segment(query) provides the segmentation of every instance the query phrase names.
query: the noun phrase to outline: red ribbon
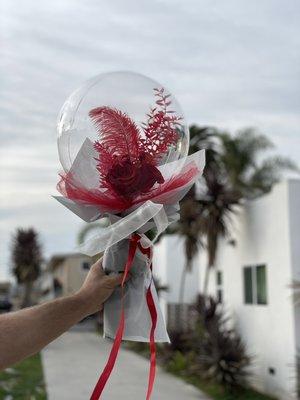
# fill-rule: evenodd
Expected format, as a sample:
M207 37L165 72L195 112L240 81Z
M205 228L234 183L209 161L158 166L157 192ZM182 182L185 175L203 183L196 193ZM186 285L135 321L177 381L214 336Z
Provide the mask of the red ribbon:
M146 299L152 322L150 333L150 367L147 393L146 400L150 399L154 384L155 379L156 367L156 355L155 334L155 330L157 322L157 313L154 301L151 290L152 276L151 281L146 294ZM146 248L143 248L139 241L138 246L140 251L144 254L146 254L149 260L151 259L151 251L150 247ZM152 262L150 265L151 273L152 271Z
M99 378L91 396L90 400L98 400L101 395L114 367L120 347L125 327L124 296L124 288L125 282L133 262L137 248L150 259L151 257L151 251L150 247L146 248L143 248L140 243L140 237L138 234L134 234L130 239L128 256L124 271L123 278L121 285L122 290L121 297L121 313L119 325L109 357L105 367ZM155 330L157 322L157 312L151 290L152 278L146 294L146 299L152 322L150 333L150 367L147 393L146 400L150 399L154 384L156 367L156 357L155 334ZM149 266L152 272L152 262Z

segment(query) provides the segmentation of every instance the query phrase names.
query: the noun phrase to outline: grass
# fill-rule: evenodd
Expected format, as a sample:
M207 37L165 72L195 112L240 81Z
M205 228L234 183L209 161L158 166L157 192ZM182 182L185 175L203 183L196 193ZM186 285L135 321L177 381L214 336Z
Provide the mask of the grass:
M33 356L17 364L13 368L8 368L2 372L0 372L0 399L15 400L47 400L40 353Z
M197 377L186 377L188 378L183 378L185 381L195 386L202 391L210 396L213 400L275 400L275 398L265 395L251 389L243 388L233 392L228 391L221 386L215 383L209 383L203 382Z
M225 389L220 384L207 382L197 375L187 374L186 372L186 368L189 363L189 359L181 353L174 354L174 359L168 363L160 363L163 368L168 372L182 379L188 383L193 385L208 395L214 400L275 400L275 398L260 393L248 388L241 388L232 392ZM126 347L144 357L149 357L149 353L148 346L143 343L128 342ZM160 358L159 355L163 348L159 345L157 346L158 354L158 362Z

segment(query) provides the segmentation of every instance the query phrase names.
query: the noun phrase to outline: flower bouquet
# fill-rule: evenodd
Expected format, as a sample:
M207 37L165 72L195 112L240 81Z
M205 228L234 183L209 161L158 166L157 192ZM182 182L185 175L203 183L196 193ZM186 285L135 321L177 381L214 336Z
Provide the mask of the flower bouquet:
M150 399L155 376L155 342L168 342L169 340L152 277L152 259L153 243L169 224L179 219L179 202L203 172L205 159L203 150L187 157L188 145L188 130L178 103L161 85L140 75L131 73L113 73L98 76L73 93L63 107L58 124L59 137L58 142L60 159L64 169L57 187L62 196L55 198L88 223L104 217L109 219L110 225L100 231L77 249L81 252L91 256L104 251L103 266L107 274L123 272L123 281L121 287L117 289L104 305L104 336L115 340L108 361L90 399L99 399L113 368L122 339L149 342L151 354L150 372L146 398ZM150 240L147 231L155 231L155 240ZM131 279L126 281L129 272Z

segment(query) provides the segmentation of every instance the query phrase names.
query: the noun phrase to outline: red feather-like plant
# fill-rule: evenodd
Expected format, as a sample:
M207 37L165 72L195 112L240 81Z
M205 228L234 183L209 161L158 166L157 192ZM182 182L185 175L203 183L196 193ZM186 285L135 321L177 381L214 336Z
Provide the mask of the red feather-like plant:
M178 131L182 117L176 115L173 111L168 109L171 103L170 94L165 94L164 88L159 89L155 88L154 90L156 98L156 106L150 109L150 111L147 115L148 119L146 123L143 124L143 129L145 137L142 141L144 146L147 150L147 153L150 155L156 164L173 144L174 147L178 139Z
M138 128L128 115L119 110L104 106L106 107L100 107L93 109L88 113L97 128L100 140L95 143L95 147L101 154L105 148L106 152L106 155L109 154L113 157L120 159L127 157L134 163L138 158L139 152L140 134Z

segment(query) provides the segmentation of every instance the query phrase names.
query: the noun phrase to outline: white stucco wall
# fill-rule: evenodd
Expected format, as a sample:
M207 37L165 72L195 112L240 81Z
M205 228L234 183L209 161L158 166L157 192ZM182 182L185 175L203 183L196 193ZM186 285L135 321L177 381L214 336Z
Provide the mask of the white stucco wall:
M290 253L293 276L293 280L300 283L300 180L289 180L289 202L290 236ZM295 293L297 297L294 300L295 332L295 337L298 356L300 357L300 293L300 289ZM298 376L298 384L300 389L300 376Z
M290 202L293 202L293 211L296 206L296 197L300 198L300 193L291 196L291 182L283 182L274 188L272 193L246 205L239 213L234 222L233 236L237 243L235 247L221 243L216 267L223 271L224 285L224 306L234 317L236 325L248 347L248 352L254 356L253 367L253 383L258 389L284 400L295 397L295 350L296 344L295 331L294 305L291 290L289 286L293 280L293 269L291 255L291 247L297 247L297 236L299 244L300 222L290 224L294 217L290 209ZM267 305L244 305L243 266L266 264L267 272ZM299 257L299 249L293 252L295 258ZM211 279L211 290L213 290L215 279ZM270 374L269 368L275 369L275 375ZM299 181L297 185L299 191Z
M289 180L276 185L271 193L247 204L239 210L233 221L232 236L236 241L236 247L224 242L220 243L216 267L211 274L209 292L216 294L216 269L223 271L223 285L224 307L233 318L235 324L247 346L248 353L253 356L252 373L252 383L257 389L283 400L296 399L296 348L300 348L300 306L295 306L291 284L296 279L300 280L300 180ZM183 240L177 236L166 236L155 246L154 259L154 272L160 279L161 283L169 285L169 292L163 294L162 304L178 302L181 272L185 262ZM244 305L243 266L265 264L267 273L267 305ZM206 254L202 251L196 259L192 274L187 276L185 301L192 302L202 287L203 281L200 275L206 264ZM269 368L274 370L275 374L270 373Z
M176 235L166 235L161 239L159 243L155 245L153 259L154 273L159 279L161 284L167 284L169 289L168 292L162 294L162 298L168 303L179 303L179 298L180 284L182 271L185 266L185 261L184 244L183 239ZM184 302L189 303L194 301L199 291L199 256L194 260L192 271L186 275L185 290Z

